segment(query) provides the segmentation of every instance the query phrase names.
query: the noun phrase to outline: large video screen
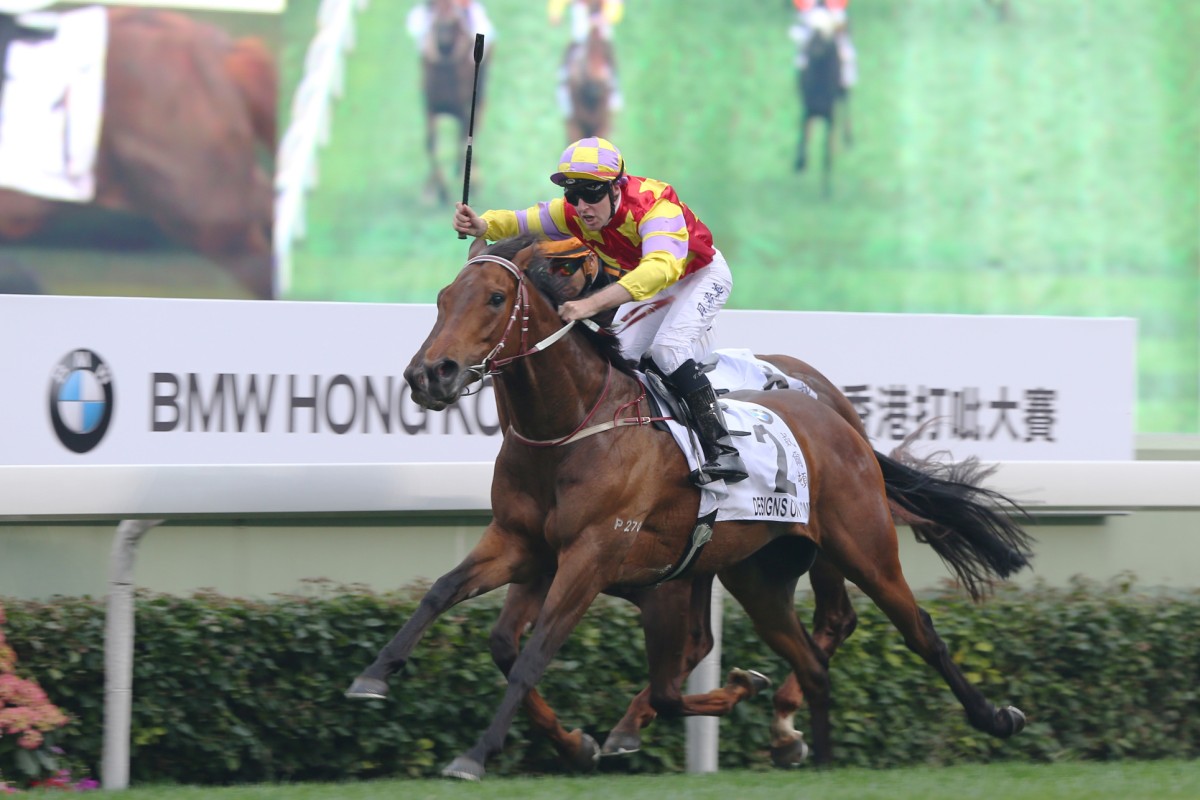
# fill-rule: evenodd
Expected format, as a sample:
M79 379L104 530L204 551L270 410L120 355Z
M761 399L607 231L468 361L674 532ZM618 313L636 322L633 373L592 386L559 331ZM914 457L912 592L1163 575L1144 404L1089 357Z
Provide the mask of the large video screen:
M1083 0L855 0L847 9L849 40L836 43L856 74L839 69L833 131L813 120L801 170L800 13L793 0L659 2L628 0L606 22L618 100L608 105L608 136L623 150L630 172L667 181L710 228L734 271L731 308L1136 317L1139 321L1140 432L1197 432L1200 347L1200 3L1125 4ZM320 183L308 200L307 237L295 244L287 296L298 299L430 302L463 264L467 247L451 229L452 202L462 194L463 145L458 125L449 115L426 119L424 55L432 45L407 32L413 3L378 3L356 15L357 44L346 60L345 92L333 109L330 143L319 157ZM565 55L573 37L571 3L535 0L485 0L492 28L475 121L469 200L476 209L529 207L559 191L547 180L572 133L563 102L563 77L573 69ZM301 0L288 6L288 40L303 41L314 32L317 0ZM291 53L285 84L296 85L300 50ZM804 356L804 341L780 341L779 350Z
M40 3L23 0L0 10L45 9L0 17L0 54L5 70L0 89L0 292L224 298L273 298L272 226L274 202L272 181L277 133L282 0L224 0L114 4Z

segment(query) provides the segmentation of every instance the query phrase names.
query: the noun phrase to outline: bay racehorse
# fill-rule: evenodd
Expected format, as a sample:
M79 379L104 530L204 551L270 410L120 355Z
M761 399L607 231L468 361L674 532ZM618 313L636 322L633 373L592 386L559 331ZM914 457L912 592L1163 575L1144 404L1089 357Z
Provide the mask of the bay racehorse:
M570 110L566 125L566 135L569 142L592 136L609 137L612 123L612 98L615 91L615 55L612 42L603 35L599 19L595 15L586 40L581 44L572 43L567 49L564 59L567 81L567 91Z
M425 108L426 152L429 165L429 175L426 182L426 193L434 196L440 204L450 203L450 191L437 153L438 121L446 116L456 123L458 149L454 152L464 153L468 133L475 76L474 48L475 36L469 28L464 9L458 0L434 0L430 9L431 23L421 48L422 88ZM487 65L490 54L490 45L480 63L475 118L476 129L481 121L484 103Z
M385 697L388 677L402 667L433 619L460 601L506 584L527 584L541 600L531 636L506 669L509 684L494 719L473 748L443 770L452 777L481 779L487 758L499 751L519 706L530 705L531 691L571 630L600 591L640 602L650 673L649 703L656 713L674 716L726 713L767 684L759 673L734 669L725 687L697 697L681 695L681 679L703 637L689 633L686 621L706 602L712 575L731 576L731 591L744 580L767 583L754 591L757 602L743 602L764 639L787 658L810 701L814 718L828 713L827 661L795 617L791 591L818 549L838 576L852 580L885 612L909 645L943 676L978 729L1004 738L1021 730L1025 717L1015 708L998 709L968 682L907 587L898 561L896 535L879 456L853 427L821 401L792 389L740 394L785 422L806 455L812 513L807 524L752 521L717 522L711 539L678 583L655 587L675 568L695 526L700 494L687 480L688 468L672 437L644 424L644 390L612 338L560 325L553 303L538 289L545 266L530 238L503 241L474 257L438 298L438 321L405 372L415 401L434 411L448 406L484 374L493 374L498 409L509 425L495 468L492 491L493 517L478 544L459 566L435 582L412 617L347 691L348 697ZM962 535L946 549L965 574L1007 574L1027 563L1020 538L984 528L981 542ZM738 572L753 557L759 564Z
M932 545L976 601L982 600L992 579L1011 575L1023 560L1011 554L1025 549L1027 540L1005 510L1021 512L1015 501L979 485L993 471L973 458L951 464L911 456L905 443L889 456L875 453L883 473L888 503L895 521L910 526L917 540ZM805 550L787 539L763 548L745 561L718 573L722 582L756 622L768 620L767 630L787 634L775 650L789 660L788 647L801 643L826 664L857 626L857 615L847 593L843 574L818 550L809 559ZM512 584L490 638L493 659L505 673L516 658L521 635L533 625L549 583ZM654 604L670 591L692 591L687 625L690 635L680 677L683 681L713 647L709 604L711 581L695 580L689 587L674 581L651 591L623 595L646 613L654 613ZM792 720L803 703L802 675L794 670L774 694L770 741L770 756L775 766L794 767L806 759L810 750ZM529 718L557 749L566 764L581 771L594 767L597 744L580 730L567 731L558 722L556 713L533 689L526 703ZM832 408L868 442L868 434L852 403L827 377L807 363L785 355L759 355L790 376L805 381L822 403ZM598 754L605 756L623 755L640 750L640 730L656 719L648 687L634 698L620 722L610 732ZM826 764L833 758L827 686L818 686L812 714L814 761ZM780 590L790 597L807 563L814 602L811 636L778 597ZM974 558L971 549L992 550L981 559ZM790 558L782 553L787 547L795 551ZM557 288L551 283L551 298L556 299Z
M271 298L273 282L272 246L273 189L263 162L273 158L276 134L277 70L273 55L262 40L251 37L234 39L224 31L183 14L152 9L108 8L108 40L106 55L103 116L96 167L95 207L131 213L151 220L165 235L222 265L257 298ZM19 240L37 234L65 204L0 188L0 240Z

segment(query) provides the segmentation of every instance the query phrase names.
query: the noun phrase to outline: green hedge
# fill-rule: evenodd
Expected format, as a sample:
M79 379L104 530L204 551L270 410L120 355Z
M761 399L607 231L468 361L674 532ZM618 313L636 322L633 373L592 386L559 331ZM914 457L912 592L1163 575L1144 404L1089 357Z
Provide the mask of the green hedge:
M487 653L487 636L503 593L473 600L454 609L429 630L386 702L351 703L341 693L414 609L424 587L387 596L316 585L311 593L261 602L203 594L191 597L139 595L137 606L131 776L134 781L217 783L389 776L431 776L474 741L489 721L505 686ZM868 600L856 595L860 626L832 661L833 719L837 763L878 767L975 761L1194 757L1200 754L1200 593L1142 596L1125 585L1098 586L1080 583L1068 589L1005 590L979 607L951 593L923 600L955 658L995 704L1015 704L1028 714L1028 729L1007 743L974 732L941 679L906 649L899 635ZM23 675L36 677L54 701L75 718L60 740L67 753L97 771L102 747L104 603L85 598L57 598L47 603L6 599L8 637ZM635 608L604 598L588 613L548 672L540 687L568 727L581 726L601 741L645 679L644 652ZM770 698L761 696L738 706L721 726L720 766L766 768ZM653 772L683 769L683 721L659 721L646 730L644 750L628 759L603 761L602 769ZM730 602L724 626L724 665L759 669L780 683L787 668L755 638L743 614ZM519 718L503 754L487 765L496 774L562 772L552 748ZM801 617L811 615L808 599L801 596ZM807 729L803 711L796 727Z

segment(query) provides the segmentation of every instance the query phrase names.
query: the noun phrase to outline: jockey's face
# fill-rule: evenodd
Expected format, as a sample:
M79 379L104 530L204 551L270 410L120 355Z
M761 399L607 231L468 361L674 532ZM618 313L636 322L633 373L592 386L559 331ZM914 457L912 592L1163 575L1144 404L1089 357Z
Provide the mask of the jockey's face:
M611 219L614 209L608 185L600 182L593 182L586 186L570 187L563 193L567 202L574 205L584 226L588 229L594 231L601 229Z

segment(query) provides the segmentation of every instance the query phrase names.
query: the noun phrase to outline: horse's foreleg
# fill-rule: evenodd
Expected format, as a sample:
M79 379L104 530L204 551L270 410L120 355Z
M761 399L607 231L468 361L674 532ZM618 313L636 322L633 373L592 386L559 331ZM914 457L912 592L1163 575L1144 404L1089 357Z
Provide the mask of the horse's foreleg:
M459 565L437 580L421 600L416 611L389 643L383 647L372 664L356 678L345 695L352 698L383 698L388 694L387 678L403 667L412 651L431 623L446 610L464 600L487 592L511 581L528 562L527 554L521 543L499 529L493 521L488 527L480 541Z
M577 554L561 554L557 572L529 640L521 650L509 672L506 692L491 723L473 747L466 753L458 757L442 771L443 776L474 780L483 778L487 759L501 750L516 713L541 677L552 659L601 590L611 583L611 576L598 564L593 550L581 547Z
M504 606L490 635L490 648L493 660L504 675L508 676L519 654L521 636L538 615L550 586L550 576L545 576L527 584L514 584L509 587ZM580 729L567 732L560 723L555 712L534 687L525 699L525 710L533 726L547 736L564 762L578 770L587 771L595 768L600 752L595 741Z

